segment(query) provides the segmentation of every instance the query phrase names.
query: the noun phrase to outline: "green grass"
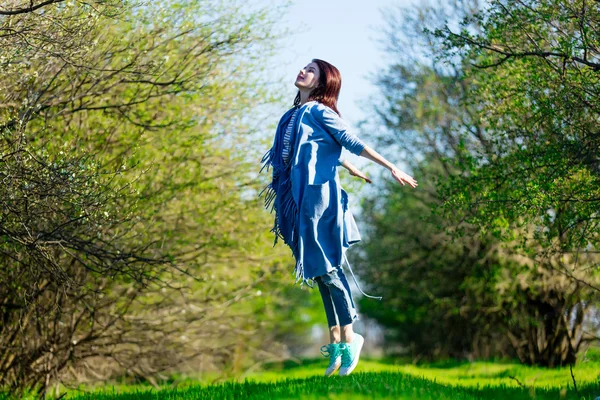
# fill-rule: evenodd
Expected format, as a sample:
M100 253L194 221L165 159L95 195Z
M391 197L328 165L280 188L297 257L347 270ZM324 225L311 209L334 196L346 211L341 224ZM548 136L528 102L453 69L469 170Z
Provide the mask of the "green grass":
M350 397L357 399L398 399L451 400L500 399L520 400L525 399L594 399L596 394L600 394L600 384L587 384L579 389L581 397L577 397L571 388L549 388L509 386L502 384L465 387L454 385L447 385L423 378L415 377L398 372L362 372L345 377L335 377L329 378L313 376L309 378L281 380L269 383L252 381L238 383L232 382L209 386L199 386L182 389L167 389L159 392L153 391L140 391L118 394L105 394L95 393L74 397L79 400L130 400L171 399L295 399L299 398L312 399L345 399Z
M492 385L519 386L519 383L525 386L544 387L563 387L572 383L569 367L554 369L528 367L512 362L459 362L455 361L434 363L421 365L384 363L380 361L368 360L362 360L355 372L394 372L415 377L422 377L440 383L469 387L485 385ZM317 360L320 364L316 365L311 362L295 366L288 365L277 368L270 368L260 373L249 375L248 379L261 382L268 382L280 379L282 375L287 378L304 378L317 375L321 375L324 368L321 361ZM590 383L597 382L600 375L600 363L594 362L582 363L573 368L577 383Z
M242 381L228 381L217 384L187 380L179 383L179 388L168 387L158 390L140 386L109 388L84 394L71 392L66 399L79 400L93 400L208 399L420 399L428 400L521 399L545 400L550 399L578 399L593 400L600 395L600 357L591 355L577 364L573 371L577 381L579 396L575 393L569 368L552 369L527 367L514 362L498 361L483 361L473 362L451 361L417 365L389 360L385 361L363 359L353 374L348 377L338 377L326 378L322 376L326 363L326 359L306 360L298 363L288 362L268 365L261 371L244 376Z

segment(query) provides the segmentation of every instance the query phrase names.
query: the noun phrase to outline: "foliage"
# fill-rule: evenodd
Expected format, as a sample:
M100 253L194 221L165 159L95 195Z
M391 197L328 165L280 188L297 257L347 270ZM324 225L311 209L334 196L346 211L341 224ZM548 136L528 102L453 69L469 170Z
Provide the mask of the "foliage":
M394 351L398 344L417 359L423 358L468 357L489 357L493 355L513 356L502 323L503 316L493 309L496 280L494 276L502 267L496 242L480 240L475 236L454 242L435 225L429 208L433 203L429 198L397 188L395 183L389 182L377 198L366 199L363 205L363 212L369 216L369 236L378 239L368 241L364 247L365 255L359 265L371 268L365 280L382 296L385 307L367 299L361 299L360 306L362 312L375 319L384 326L388 351ZM421 190L434 190L426 182L420 181ZM438 218L438 223L444 223Z
M273 251L267 231L271 218L264 212L255 193L265 183L255 180L265 126L253 127L254 117L260 120L261 106L279 101L277 90L268 95L265 69L279 34L272 28L280 7L241 12L237 0L172 1L148 4L114 0L98 1L11 2L0 9L0 136L1 213L0 218L0 316L0 384L11 388L36 387L43 393L55 382L89 381L125 373L152 382L172 369L246 368L258 360L286 355L276 339L284 330L273 329L274 319L261 318L259 298L267 304L277 303L282 292L276 286L286 268L282 251Z
M369 241L361 264L377 266L362 278L383 290L383 296L391 300L391 307L379 308L364 301L361 306L387 327L389 336L418 356L447 355L477 357L493 354L518 355L523 362L551 366L563 365L574 362L577 352L596 339L597 322L593 314L597 298L595 275L588 269L594 263L593 246L574 255L556 251L549 241L543 238L544 232L556 230L555 219L543 217L555 213L533 214L512 205L534 201L537 195L524 189L523 171L534 158L521 152L518 158L508 153L505 139L521 127L531 109L522 102L512 103L511 114L505 109L511 95L501 90L513 81L527 82L535 93L547 92L545 82L503 71L497 75L471 67L471 58L452 50L432 32L442 23L451 26L462 20L462 34L484 32L492 22L478 16L491 10L479 11L478 1L420 6L388 14L387 49L394 57L394 63L379 75L378 80L383 96L376 108L378 120L384 127L377 135L383 147L405 155L421 185L414 192L389 184L365 205L370 224ZM516 170L506 175L499 161L509 159ZM510 30L518 24L503 20L496 28ZM536 171L535 182L547 181L548 173ZM525 91L512 85L517 98ZM498 182L507 182L506 192L497 186ZM522 142L515 141L514 151L520 151ZM546 108L540 115L556 115ZM509 192L516 194L511 201L504 196ZM579 186L571 181L571 190ZM532 143L540 143L532 136Z
M458 52L463 59L476 67L466 70L467 78L478 83L473 87L473 99L481 108L480 113L492 145L485 152L469 154L475 172L447 188L452 196L447 205L465 209L461 204L469 204L468 220L504 236L512 234L504 226L528 229L531 224L535 225L534 239L545 251L532 251L537 256L569 255L577 270L597 266L597 260L592 255L598 244L598 223L597 218L599 181L598 88L600 83L598 57L600 6L584 1L518 1L514 2L492 1L489 8L473 16L481 23L481 32L475 34L465 30L456 33L448 28L437 31L449 55ZM558 261L560 270L569 275L568 269Z
M516 301L523 297L534 297L523 306L536 309L543 315L558 315L563 321L555 321L553 327L546 326L545 332L571 332L566 339L550 345L555 348L572 348L575 353L581 340L595 340L595 336L570 325L569 319L585 320L598 298L598 193L599 183L598 134L598 49L600 8L597 3L554 1L491 1L489 6L462 22L463 29L456 32L447 27L435 32L444 44L444 56L457 57L474 66L465 70L465 78L475 82L471 96L490 145L477 152L465 146L464 155L469 161L465 172L443 185L445 210L512 244L512 249L526 260L530 268L513 271L513 275L526 284L510 285ZM521 359L528 362L554 364L557 360L549 359L543 346L533 351L518 340L515 346ZM466 28L475 19L482 29L475 31ZM560 360L569 362L572 358L562 353ZM529 333L543 336L541 330Z

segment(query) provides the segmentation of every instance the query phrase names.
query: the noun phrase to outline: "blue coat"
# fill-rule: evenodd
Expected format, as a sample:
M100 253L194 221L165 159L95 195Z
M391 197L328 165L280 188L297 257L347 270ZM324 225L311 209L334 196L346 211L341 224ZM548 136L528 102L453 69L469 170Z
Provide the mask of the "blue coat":
M273 166L273 180L265 190L269 190L266 198L267 208L272 203L276 213L273 231L276 235L275 242L279 236L289 245L296 260L295 272L297 281L303 282L341 267L345 251L353 244L361 240L354 218L348 208L348 196L341 186L337 170L343 146L352 153L359 155L365 147L364 143L350 131L348 125L330 108L316 101L309 101L299 108L293 131L290 163L286 165L282 162L281 154L284 132L295 108L288 110L279 121L273 146L263 158L264 166Z

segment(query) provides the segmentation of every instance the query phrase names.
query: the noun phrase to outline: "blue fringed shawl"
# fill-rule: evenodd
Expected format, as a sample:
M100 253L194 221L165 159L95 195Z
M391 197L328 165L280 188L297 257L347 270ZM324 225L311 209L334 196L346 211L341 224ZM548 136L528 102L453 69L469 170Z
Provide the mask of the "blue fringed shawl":
M279 123L272 148L264 155L261 161L263 165L260 171L266 168L272 167L272 182L261 191L259 198L265 191L265 207L271 211L275 211L274 225L271 231L275 234L274 247L280 237L290 247L297 262L294 270L296 281L304 280L302 261L298 253L298 207L292 196L291 169L295 147L297 128L301 116L297 115L290 139L290 158L287 165L283 159L284 134L294 112L298 108L294 107L284 114Z

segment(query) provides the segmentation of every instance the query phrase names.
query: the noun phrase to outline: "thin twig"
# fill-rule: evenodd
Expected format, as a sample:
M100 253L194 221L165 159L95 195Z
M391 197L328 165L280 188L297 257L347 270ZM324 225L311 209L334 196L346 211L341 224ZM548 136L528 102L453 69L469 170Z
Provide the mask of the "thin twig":
M569 367L570 367L570 371L572 379L574 385L574 389L576 393L578 398L581 398L577 387L576 380L573 373L572 364L570 364Z
M509 378L515 381L516 381L516 382L521 388L525 388L525 385L522 384L519 379L514 376L509 376Z

